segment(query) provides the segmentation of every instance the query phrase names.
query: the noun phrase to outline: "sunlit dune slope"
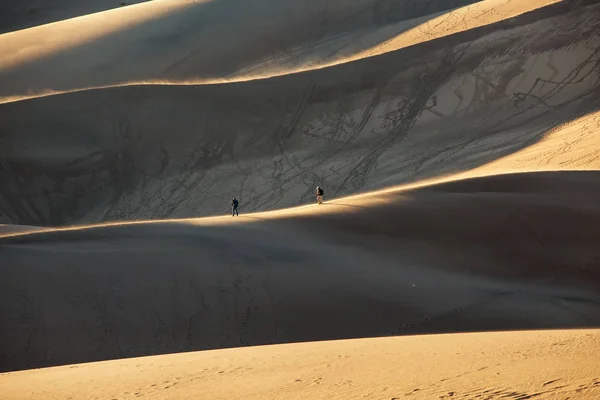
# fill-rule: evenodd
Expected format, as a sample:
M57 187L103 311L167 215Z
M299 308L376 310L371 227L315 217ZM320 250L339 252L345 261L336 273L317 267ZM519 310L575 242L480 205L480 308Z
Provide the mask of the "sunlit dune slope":
M0 1L0 34L12 31L20 30L67 19L110 9L143 2L148 0L53 0L19 0L15 1L7 0Z
M554 0L531 0L526 2L513 0L431 0L424 2L401 0L243 0L156 0L147 3L104 12L0 36L0 101L8 101L42 94L137 82L154 82L195 83L229 80L243 80L288 73L309 68L316 68L379 54L510 18L558 1Z
M95 398L101 400L117 398L123 394L151 399L177 398L226 400L236 398L263 400L280 399L343 399L358 398L399 399L403 398L418 399L480 398L485 399L556 399L587 400L600 397L600 358L589 356L600 352L600 333L596 330L570 330L423 336L324 342L212 351L104 362L19 372L0 376L0 385L6 400L21 400L29 396L41 400L60 400L68 398ZM30 388L25 396L23 387Z
M597 127L600 102L600 18L600 4L589 6L577 1L555 4L505 22L452 35L393 52L328 68L268 79L217 85L187 86L136 86L84 91L0 105L0 222L41 226L102 221L186 217L226 213L232 196L240 198L242 212L280 208L314 201L312 194L317 183L324 187L328 198L477 170L479 174L538 169L598 169Z
M396 191L344 199L323 205L244 216L106 226L6 236L0 239L1 370L10 370L181 351L275 343L416 333L579 327L597 327L600 320L600 249L597 245L600 239L600 171L570 171L506 175L452 182L409 191Z

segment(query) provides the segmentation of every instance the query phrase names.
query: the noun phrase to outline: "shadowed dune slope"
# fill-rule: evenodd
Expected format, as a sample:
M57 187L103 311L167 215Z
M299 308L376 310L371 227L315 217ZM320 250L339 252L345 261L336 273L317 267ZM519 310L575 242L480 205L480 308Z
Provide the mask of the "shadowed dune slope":
M253 0L156 0L151 2L0 36L0 48L4 49L0 61L0 102L41 94L137 82L158 82L192 83L247 79L283 74L380 54L510 18L558 1L554 0L531 0L524 2L512 0L430 0L423 2L408 0Z
M193 86L135 86L92 90L0 104L0 222L43 226L104 221L191 217L225 212L232 195L241 199L242 212L288 207L311 201L315 185L323 185L329 198L468 171L502 161L509 171L540 169L594 169L600 167L597 155L600 145L594 132L599 122L600 66L600 4L570 1L539 9L511 20L463 32L385 54L318 70L268 79L226 84ZM528 149L547 153L546 158L526 157L508 158ZM570 154L578 154L577 159L567 160Z
M82 228L6 236L0 239L1 370L11 370L182 351L276 343L402 334L600 326L600 250L597 245L600 238L600 173L571 171L503 175L452 182L409 191L394 191L342 199L324 205L255 214L237 218L225 217Z
M600 397L600 358L591 356L600 352L600 330L569 330L565 331L533 331L421 336L312 343L211 351L124 360L26 371L0 375L0 384L5 400L23 400L23 387L27 387L31 397L40 400L61 400L69 398L93 398L110 400L124 395L160 400L167 398L227 400L237 398L256 400L274 400L283 398L291 400L320 399L344 400L362 398L388 399L479 399L494 400L517 399L555 399L588 400Z

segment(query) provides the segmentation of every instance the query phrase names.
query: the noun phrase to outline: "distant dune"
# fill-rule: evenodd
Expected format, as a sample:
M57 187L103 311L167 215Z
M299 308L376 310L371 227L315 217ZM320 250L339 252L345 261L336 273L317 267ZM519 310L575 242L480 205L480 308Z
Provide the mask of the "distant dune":
M4 49L0 65L0 102L57 92L133 83L161 82L166 83L205 83L244 80L287 74L377 55L474 28L489 25L557 2L557 0L530 0L526 2L499 0L438 0L423 2L408 0L310 0L301 1L281 0L162 0L151 2L0 36L0 47Z
M0 0L0 34L8 32L20 30L73 18L114 8L119 8L125 6L143 2L148 0L50 0Z

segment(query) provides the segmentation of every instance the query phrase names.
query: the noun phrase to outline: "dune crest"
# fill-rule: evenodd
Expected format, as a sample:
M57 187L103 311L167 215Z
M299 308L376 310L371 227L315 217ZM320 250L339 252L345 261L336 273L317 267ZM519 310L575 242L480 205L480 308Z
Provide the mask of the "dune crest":
M412 6L402 1L349 0L324 2L312 0L295 5L289 0L252 1L245 4L228 5L226 0L151 1L125 8L103 12L0 36L0 47L5 49L0 60L0 103L93 88L138 84L163 84L192 85L261 79L331 66L381 54L434 39L505 20L557 2L559 0L538 0L523 2L508 0L445 0L430 1L421 12L439 12L410 18ZM228 25L225 32L222 24ZM68 73L77 69L77 74Z
M11 32L32 28L38 26L65 20L93 13L104 11L108 9L129 6L137 3L157 0L130 0L122 1L88 0L84 1L76 0L54 0L50 2L42 0L22 0L13 2L5 1L0 6L0 35Z

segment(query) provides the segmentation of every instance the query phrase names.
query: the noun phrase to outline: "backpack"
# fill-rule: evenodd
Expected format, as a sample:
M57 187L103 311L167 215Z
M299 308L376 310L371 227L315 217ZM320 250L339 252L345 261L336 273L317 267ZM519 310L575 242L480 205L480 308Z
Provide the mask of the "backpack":
M324 192L322 188L319 188L317 193L319 196L323 196Z

